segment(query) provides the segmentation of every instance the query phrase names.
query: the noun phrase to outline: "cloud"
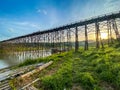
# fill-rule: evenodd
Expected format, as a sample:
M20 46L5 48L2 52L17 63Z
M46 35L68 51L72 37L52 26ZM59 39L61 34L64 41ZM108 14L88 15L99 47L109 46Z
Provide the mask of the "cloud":
M29 25L29 22L13 22L14 24L21 25L26 26L24 25Z
M14 20L14 21L8 19L2 18L0 18L0 26L4 27L4 26L8 28L9 26L9 29L11 29L12 32L13 30L12 29L14 28L10 28L11 27L20 27L23 28L21 27L25 28L29 28L40 29L41 27L40 23L39 25L40 22L36 22L26 21L20 21L16 20L18 21ZM16 30L14 30L14 31L15 31Z
M70 17L72 20L70 21L77 21L83 19L83 20L86 19L100 15L101 15L112 12L119 11L120 7L119 9L120 5L120 0L88 0L86 3L82 4L82 7L80 7L80 2L76 3L77 0L75 0L75 1L72 6L71 9L71 13Z
M48 19L49 23L49 26L52 28L58 25L60 21L60 19L56 10L52 10L50 14L49 15L49 21Z
M1 30L0 31L0 40L3 40L15 37L23 35L37 31L41 29L41 27L38 23L25 21L15 21L0 19L2 20L0 21L5 23L0 23L1 28L0 26Z
M40 29L41 27L39 24L30 22L22 21L24 22L20 21L22 22L18 21L20 22L12 22L13 25L15 25L23 27L31 27L36 29Z
M38 9L37 12L42 14L47 15L47 11L43 9L42 11L42 9Z
M31 24L31 27L34 27L40 29L40 25L36 24Z
M12 28L8 29L9 32L14 33L16 31Z
M60 10L53 6L47 9L36 8L35 11L35 16L29 18L28 20L25 16L25 19L21 19L19 18L14 20L9 18L3 19L5 18L0 18L0 34L2 30L4 32L3 34L2 35L6 34L11 35L10 38L13 34L14 32L14 38L16 36L25 34L34 32L40 30L38 29L48 28L52 28L66 23L70 23L76 21L78 21L82 19L88 19L88 18L111 12L118 11L120 6L120 0L89 0L82 2L82 0L70 0L74 2L72 4L69 8L67 12L67 8L65 9L66 13L62 11L64 11L65 10ZM4 33L5 29L7 32L5 32ZM17 34L15 34L15 33L19 33ZM42 22L39 21L41 20ZM37 18L39 19L36 19ZM7 35L6 36L7 38Z
M11 29L7 29L5 30L1 30L0 33L0 41L3 40L7 39L13 36L13 33L10 33L14 31Z
M104 2L104 7L107 12L119 11L120 10L119 6L120 8L120 0L106 0L105 4Z

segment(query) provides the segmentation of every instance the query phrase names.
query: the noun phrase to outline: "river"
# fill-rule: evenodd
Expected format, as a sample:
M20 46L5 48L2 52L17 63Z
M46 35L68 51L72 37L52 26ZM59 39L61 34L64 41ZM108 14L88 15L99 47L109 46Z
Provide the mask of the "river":
M6 60L0 59L0 69L5 68L10 66L11 65L7 63Z
M0 69L1 69L15 65L19 64L26 60L27 59L33 59L41 57L45 57L51 55L51 50L46 50L48 51L30 51L18 52L14 52L14 54L12 55L4 55L4 57L0 57Z

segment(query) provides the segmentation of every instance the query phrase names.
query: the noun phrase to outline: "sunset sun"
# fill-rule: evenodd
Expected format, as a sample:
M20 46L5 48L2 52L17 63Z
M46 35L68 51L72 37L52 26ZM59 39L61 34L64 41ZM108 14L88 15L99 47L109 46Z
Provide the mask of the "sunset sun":
M102 32L101 35L102 40L103 39L107 39L108 36L107 33Z

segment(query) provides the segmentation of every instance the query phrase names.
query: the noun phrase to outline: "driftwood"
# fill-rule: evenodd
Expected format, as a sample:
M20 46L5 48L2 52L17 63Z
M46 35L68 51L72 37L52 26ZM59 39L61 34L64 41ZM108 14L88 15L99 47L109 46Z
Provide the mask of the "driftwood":
M31 71L23 75L21 75L21 78L24 79L28 77L29 77L35 73L36 73L42 70L47 67L53 63L53 61L51 61L39 67L38 68Z
M32 84L39 80L39 79L37 79L35 80L35 77L33 78L32 76L34 76L36 73L39 73L40 71L48 67L49 66L53 63L53 61L49 61L48 63L43 64L42 66L40 66L35 69L31 71L26 73L26 74L24 74L19 77L18 80L20 83L18 84L18 90L26 90L26 89L29 90L29 89L26 88L30 88L31 87L32 88ZM21 88L22 87L22 88ZM31 89L30 90L31 90Z
M20 89L21 90L23 90L29 87L34 83L40 80L38 77L37 79L33 81L27 85Z

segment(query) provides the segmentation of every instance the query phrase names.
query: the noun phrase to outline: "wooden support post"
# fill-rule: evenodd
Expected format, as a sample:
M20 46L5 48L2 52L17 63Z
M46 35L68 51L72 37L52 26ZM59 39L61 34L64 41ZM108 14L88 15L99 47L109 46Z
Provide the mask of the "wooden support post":
M71 33L71 30L69 28L69 41L70 49L72 49L72 42L71 35L72 37Z
M111 43L113 43L113 40L111 27L111 22L109 22L109 23L110 35Z
M62 33L62 50L64 50L64 30Z
M67 44L66 42L67 51L69 51L69 29L67 29L67 36L66 34L67 38Z
M38 57L40 57L40 35L38 35Z
M85 45L84 50L88 50L88 38L87 29L87 25L85 25Z
M52 33L50 33L50 40L51 50L53 48L52 45Z
M43 51L44 43L43 45L44 41L44 38L42 33L41 38L41 48L42 58L43 56Z
M61 45L60 40L61 36L60 38L61 33L62 32L58 31L58 45L60 51L61 49Z
M79 47L78 36L78 27L75 27L75 52L77 52Z
M53 37L53 48L55 48L54 42L55 43L54 41L55 39L54 40L55 36L55 32L53 32L52 37L53 35L52 39Z
M30 38L31 42L30 47L30 52L29 50L30 54L30 58L32 58L32 46L33 40L32 36L30 36L31 40ZM22 44L22 43L21 42L21 44Z
M59 44L58 46L59 38L59 34L57 30L56 33L56 47L58 51L59 49Z
M108 45L111 43L113 43L112 33L111 26L111 20L108 20L107 23L108 35Z
M67 31L67 40L68 52L71 48L71 37L70 34L71 36L70 31L70 27Z
M112 22L113 28L115 32L116 36L116 38L119 42L120 41L120 37L119 33L115 19L113 19Z
M61 31L59 31L59 48L61 51Z
M96 33L96 48L100 48L100 43L99 40L100 42L99 38L100 40L99 28L99 23L97 22L95 23Z
M107 20L107 25L108 37L108 46L110 43L110 28L109 25L110 27L110 22L108 21Z
M104 49L104 45L103 40L101 37L101 34L99 29L99 31L100 41L103 49Z
M66 43L65 38L66 33L64 29L63 41L63 51L65 51L65 41Z
M46 43L45 45L46 36L47 35L43 34L44 41L43 42L43 57L45 57L45 55L46 45L45 47Z

